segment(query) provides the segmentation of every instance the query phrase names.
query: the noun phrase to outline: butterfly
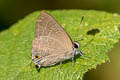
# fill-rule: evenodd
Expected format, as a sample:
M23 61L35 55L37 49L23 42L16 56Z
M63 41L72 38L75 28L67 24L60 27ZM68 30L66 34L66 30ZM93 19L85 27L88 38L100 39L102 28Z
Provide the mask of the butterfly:
M77 50L79 46L80 45L76 42L73 42L69 35L64 31L64 30L57 22L53 17L46 12L41 12L39 17L38 18L36 22L35 28L34 41L33 39L32 50L32 62L36 65L34 66L38 69L40 69L41 65L43 67L52 66L58 63L60 63L65 60L70 59L72 59L72 62L74 66L74 56L78 54L79 52L81 56L82 54L82 52Z

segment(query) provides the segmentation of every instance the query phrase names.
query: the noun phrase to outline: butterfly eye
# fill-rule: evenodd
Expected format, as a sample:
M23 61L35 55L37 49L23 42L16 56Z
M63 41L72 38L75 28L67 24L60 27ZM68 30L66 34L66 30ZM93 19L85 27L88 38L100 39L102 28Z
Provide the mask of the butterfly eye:
M41 58L39 56L35 56L35 58Z
M77 42L73 42L73 44L74 48L78 48L79 46L79 44Z

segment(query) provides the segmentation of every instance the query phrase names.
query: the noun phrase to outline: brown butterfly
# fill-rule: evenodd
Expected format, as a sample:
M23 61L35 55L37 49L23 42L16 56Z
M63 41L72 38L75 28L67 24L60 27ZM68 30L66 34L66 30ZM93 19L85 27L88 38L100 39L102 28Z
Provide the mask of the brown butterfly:
M47 13L45 12L41 12L41 13L38 19L37 20L35 27L35 39L33 40L32 49L32 61L35 65L35 67L39 70L42 65L43 67L55 65L55 64L63 61L68 59L72 59L72 60L74 64L74 56L79 53L80 53L81 56L83 54L79 51L77 49L79 46L80 45L76 42L72 42L71 38L69 36L64 30L56 21L54 18Z

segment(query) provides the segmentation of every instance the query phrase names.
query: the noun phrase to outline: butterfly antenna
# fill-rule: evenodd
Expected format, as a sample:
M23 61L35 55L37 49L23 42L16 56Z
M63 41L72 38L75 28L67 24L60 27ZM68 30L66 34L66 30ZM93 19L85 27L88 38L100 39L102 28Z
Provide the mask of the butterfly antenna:
M82 48L81 50L82 50L91 43L94 39L93 37L92 39L85 44Z
M84 16L82 16L80 23L80 25L75 34L75 40L76 42L76 37L78 32L80 29L80 27L84 18Z

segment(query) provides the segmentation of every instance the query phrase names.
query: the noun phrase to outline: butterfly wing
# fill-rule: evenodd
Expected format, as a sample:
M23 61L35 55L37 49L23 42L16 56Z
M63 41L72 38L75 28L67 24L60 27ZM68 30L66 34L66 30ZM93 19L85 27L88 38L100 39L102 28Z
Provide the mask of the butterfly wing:
M46 60L48 62L44 65L48 65L49 64L47 63L52 64L54 63L48 61L52 60L49 58L51 57L56 60L53 61L59 62L62 59L66 57L67 58L71 57L73 55L71 54L73 50L72 46L72 42L70 38L61 26L57 23L55 19L47 13L45 12L41 12L41 13L36 23L35 30L35 40L33 42L33 46L32 51L34 52L34 56L35 54L40 55L40 58L43 59L43 63L45 63Z

